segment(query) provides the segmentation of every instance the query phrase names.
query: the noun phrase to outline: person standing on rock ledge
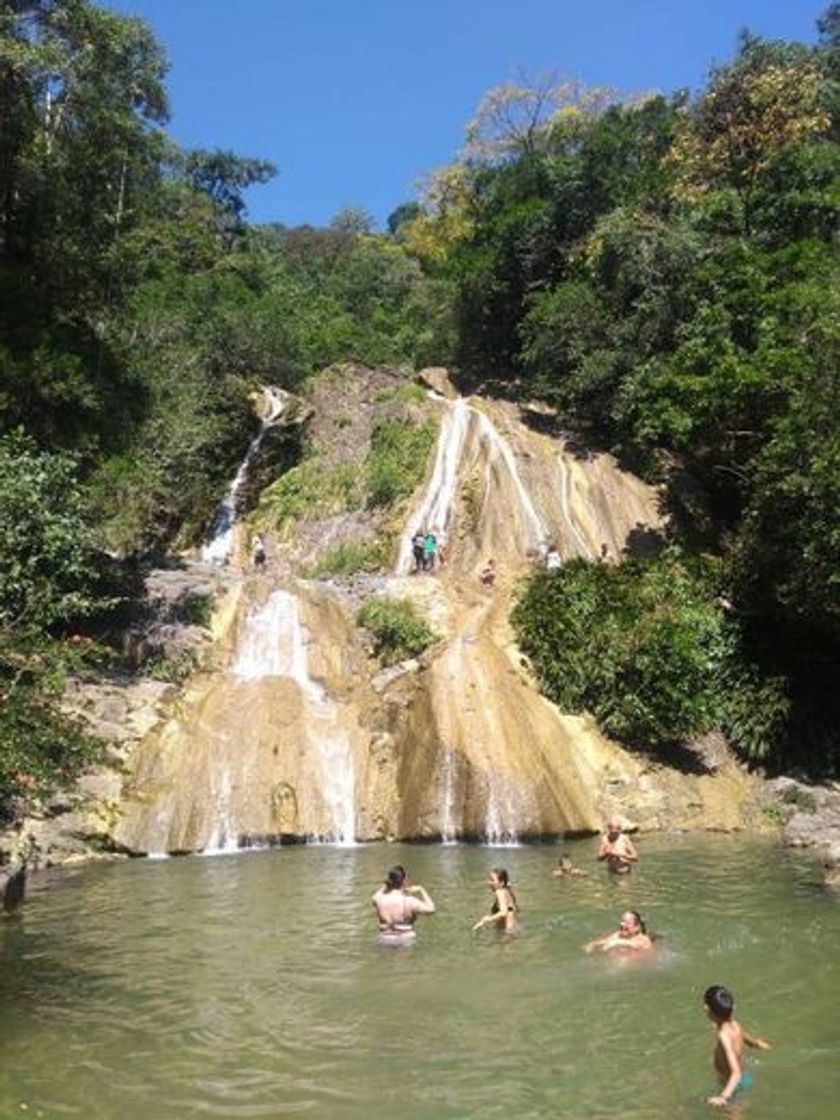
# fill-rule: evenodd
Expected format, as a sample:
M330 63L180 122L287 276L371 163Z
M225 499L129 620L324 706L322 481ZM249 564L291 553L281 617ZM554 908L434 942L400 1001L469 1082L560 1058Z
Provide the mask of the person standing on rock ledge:
M605 833L601 840L597 857L598 861L606 861L608 870L613 874L622 875L630 873L633 864L638 862L639 856L630 838L623 833L621 820L617 817L612 817L607 823Z
M265 565L266 559L266 551L263 537L258 533L253 540L251 553L253 566L259 570Z

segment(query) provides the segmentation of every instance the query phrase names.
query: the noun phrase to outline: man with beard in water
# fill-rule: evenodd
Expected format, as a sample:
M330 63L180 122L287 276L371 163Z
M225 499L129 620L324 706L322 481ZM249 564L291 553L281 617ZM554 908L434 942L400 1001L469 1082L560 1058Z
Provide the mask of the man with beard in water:
M605 834L602 838L597 857L600 862L606 860L608 869L611 873L619 875L627 874L631 871L633 863L638 862L638 854L631 840L623 833L621 821L618 817L612 817L607 824Z
M435 905L423 886L417 884L409 886L407 874L404 867L397 865L388 871L385 881L372 897L371 902L376 911L379 924L380 943L397 947L412 944L417 935L413 927L418 914L434 914Z

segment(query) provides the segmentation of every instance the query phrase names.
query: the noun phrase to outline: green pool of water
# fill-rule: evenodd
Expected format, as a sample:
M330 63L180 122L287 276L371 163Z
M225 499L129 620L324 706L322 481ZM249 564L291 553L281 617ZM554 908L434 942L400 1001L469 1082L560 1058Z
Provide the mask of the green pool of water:
M712 982L733 987L740 1019L773 1042L774 1051L750 1059L756 1083L744 1101L742 1115L759 1120L826 1120L840 1113L840 902L823 891L815 857L779 850L774 844L726 837L642 839L642 864L630 880L611 881L593 859L595 841L565 845L590 878L557 882L550 876L559 848L400 847L298 848L229 856L96 866L35 883L22 916L0 922L0 1116L114 1118L254 1118L298 1115L343 1120L423 1120L506 1117L665 1120L714 1115L703 1099L717 1086L710 1064L713 1036L700 1007L700 992ZM435 898L440 913L423 921L413 949L383 949L377 943L369 897L387 866L402 861ZM638 908L662 939L651 964L585 957L582 943L615 927L620 911ZM509 868L522 905L522 933L515 940L469 929L486 907L485 871L493 864Z

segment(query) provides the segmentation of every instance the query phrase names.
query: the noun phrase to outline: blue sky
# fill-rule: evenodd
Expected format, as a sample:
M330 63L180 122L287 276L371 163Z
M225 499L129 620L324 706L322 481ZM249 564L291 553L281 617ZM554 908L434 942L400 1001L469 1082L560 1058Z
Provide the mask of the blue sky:
M230 148L240 153L272 160L280 168L276 180L249 193L249 217L255 221L324 224L345 205L364 206L381 224L395 206L415 195L415 183L423 173L449 161L461 145L464 127L485 90L523 72L533 76L550 71L595 85L609 84L624 92L700 87L711 62L729 59L741 27L771 38L816 39L815 22L829 0L235 0L106 0L103 6L147 19L170 56L171 135L185 147Z

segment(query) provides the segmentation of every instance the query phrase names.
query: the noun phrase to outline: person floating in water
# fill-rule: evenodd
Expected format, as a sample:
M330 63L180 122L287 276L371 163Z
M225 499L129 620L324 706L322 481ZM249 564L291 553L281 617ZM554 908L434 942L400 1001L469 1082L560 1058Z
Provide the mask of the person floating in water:
M705 991L703 999L706 1013L716 1028L716 1043L713 1057L715 1068L723 1084L720 1093L707 1099L709 1104L719 1107L729 1104L735 1096L749 1088L753 1082L752 1075L744 1071L742 1059L745 1046L766 1050L772 1048L765 1040L746 1031L733 1017L734 997L728 989L719 985L712 985Z
M412 549L415 566L415 572L418 573L423 569L424 563L424 553L425 531L419 526L412 539Z
M480 579L483 586L491 590L494 585L496 576L495 562L493 559L489 559L481 573Z
M414 924L418 915L435 913L435 905L425 889L418 884L408 886L408 877L404 867L397 865L389 870L383 884L373 895L371 901L378 918L380 939L382 943L396 946L411 944L416 936Z
M621 821L618 817L612 817L607 823L605 833L602 838L597 856L598 861L606 861L608 870L615 875L628 874L631 870L634 863L638 862L639 856L631 840L623 833Z
M253 538L251 553L253 566L257 568L261 568L265 565L266 559L266 552L264 539L259 533Z
M603 952L622 951L649 952L654 948L654 941L647 932L645 923L639 913L633 909L623 913L620 918L618 930L600 938L589 941L585 946L585 952L590 953L596 950Z
M488 925L494 925L505 932L512 932L516 927L516 915L518 911L518 904L514 893L510 885L508 872L502 868L495 868L490 871L487 883L493 897L490 913L481 918L472 928L474 932Z
M574 866L568 854L563 854L559 857L557 867L552 870L553 877L562 878L566 878L587 876L588 872Z

